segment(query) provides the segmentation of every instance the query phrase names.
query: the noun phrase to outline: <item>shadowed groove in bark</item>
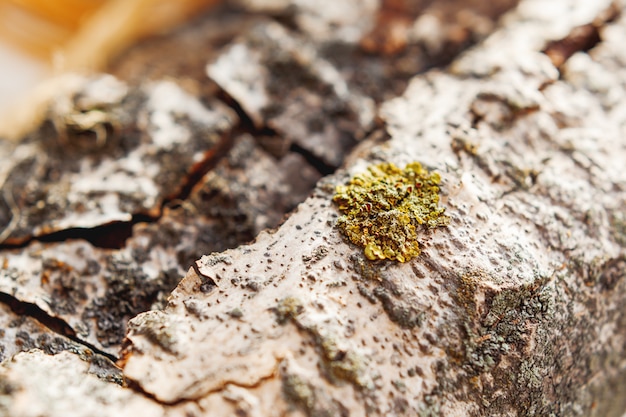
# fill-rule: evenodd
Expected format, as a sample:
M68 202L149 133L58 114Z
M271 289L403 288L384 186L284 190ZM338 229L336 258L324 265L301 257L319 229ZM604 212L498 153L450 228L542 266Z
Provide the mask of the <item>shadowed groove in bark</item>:
M80 339L72 327L63 320L57 317L51 316L35 304L21 301L14 297L6 293L0 292L0 303L7 305L16 315L30 317L43 325L55 333L64 336L73 341L86 347L95 353L105 357L113 362L117 362L117 357L101 350L89 343Z
M253 121L240 104L224 90L220 88L218 92L217 97L222 103L230 107L231 110L235 111L240 121L236 129L242 132L250 134L257 139L259 136L278 137L280 133L268 126L264 126L260 128L255 127ZM296 143L292 143L289 147L288 152L296 153L303 157L307 163L319 172L323 176L329 175L335 172L338 167L331 166L325 162L320 158Z
M601 14L591 23L574 28L565 38L553 41L548 44L542 52L546 54L551 60L555 67L559 70L567 61L571 56L578 52L588 52L602 41L600 32L602 27L615 21L620 17L621 13L618 4L614 2L612 5Z
M37 237L33 237L18 244L0 244L0 250L9 249L20 249L28 247L32 243L36 241L47 243L62 242L67 240L80 239L87 241L95 247L103 249L120 249L124 247L126 242L132 235L132 230L133 226L139 223L151 223L157 221L159 217L152 217L147 215L135 214L129 222L115 222L91 228L70 228Z

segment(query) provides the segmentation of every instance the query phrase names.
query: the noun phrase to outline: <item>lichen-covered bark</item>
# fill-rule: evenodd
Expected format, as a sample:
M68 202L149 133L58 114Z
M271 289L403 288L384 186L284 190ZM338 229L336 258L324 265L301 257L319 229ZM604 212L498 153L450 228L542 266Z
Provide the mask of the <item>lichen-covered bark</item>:
M403 97L387 102L382 111L391 139L382 147L372 149L371 156L400 165L416 160L441 174L444 205L451 220L449 228L423 233L423 254L411 264L371 263L343 240L333 226L338 212L331 202L334 186L346 182L346 175L330 176L275 234L259 236L254 244L202 259L175 290L164 312L147 313L132 320L123 362L125 375L164 402L209 397L228 383L257 388L266 379L281 378L285 411L293 404L313 415L320 406L313 398L326 398L326 412L335 414L341 405L356 415L409 415L433 413L447 415L604 415L612 397L598 397L602 385L623 377L623 305L624 249L611 220L623 213L625 179L622 169L624 150L620 117L615 118L592 94L561 79L547 57L538 51L544 44L517 45L516 60L489 62L491 55L540 23L523 16L453 65L454 74L432 73L414 80ZM156 342L145 334L157 323L170 331ZM488 77L473 74L471 63L479 59ZM368 165L363 159L349 170L356 173ZM160 363L148 376L143 373L156 359ZM209 291L199 289L209 281ZM354 404L345 405L346 395Z
M314 146L298 153L289 145L290 164L284 153L268 151L264 128L273 127L273 143L305 141L299 130L310 115L288 118L289 107L274 106L275 113L267 112L268 104L281 98L297 107L297 97L314 98L313 90L325 86L330 92L312 102L324 121L331 117L322 98L346 106L337 116L346 127L358 120L364 132L372 127L353 103L366 95L362 84L341 76L340 66L322 53L307 56L307 42L275 23L256 25L209 61L208 72L253 124L233 129L232 149L177 203L163 208L162 217L148 225L137 225L125 248L108 250L113 258L125 257L136 269L127 276L136 278L159 269L150 262L173 251L179 260L194 258L189 242L197 242L204 252L170 295L164 308L145 312L130 319L120 361L126 388L107 382L107 373L86 374L86 365L68 353L46 356L37 351L18 354L1 366L0 403L8 415L63 414L72 402L67 386L86 393L87 409L116 416L120 402L151 408L154 415L341 416L547 416L620 416L626 408L626 329L624 291L626 284L626 175L623 169L626 156L624 98L626 90L624 4L616 3L607 19L608 2L526 0L484 41L455 60L447 70L436 70L414 77L402 95L384 103L377 113L385 126L359 144L340 171L319 181L312 194L275 230L261 233L253 242L236 247L238 234L255 233L279 220L260 216L270 206L251 203L246 190L253 189L287 209L297 201L293 195L318 179L312 162L336 165ZM402 166L415 162L440 174L441 203L450 219L448 227L419 230L420 255L409 262L371 261L335 227L340 213L333 200L337 187L380 161ZM303 66L319 64L311 90L276 93L263 71L275 52L301 78ZM561 63L543 52L589 23L596 26L600 42L568 55ZM44 270L47 251L88 244L59 242L42 248L33 243L2 254L9 264L32 263L35 252ZM217 69L247 56L262 75L255 80ZM49 280L75 289L65 263L56 263ZM202 239L208 236L233 238L232 249L208 254L212 247ZM11 284L14 297L26 300L55 316L63 313L19 293L26 285ZM275 182L254 181L273 168ZM44 273L30 273L30 282L43 279ZM349 91L341 97L338 79ZM162 237L165 229L179 240ZM5 265L4 281L11 282Z

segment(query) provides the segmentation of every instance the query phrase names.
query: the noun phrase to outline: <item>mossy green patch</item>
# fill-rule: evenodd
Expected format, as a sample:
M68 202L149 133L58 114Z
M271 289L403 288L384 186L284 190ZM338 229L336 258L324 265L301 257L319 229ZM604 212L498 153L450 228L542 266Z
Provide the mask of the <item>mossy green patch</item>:
M450 219L444 215L445 208L438 207L440 175L435 172L431 173L416 161L401 169L391 163L383 163L371 166L367 171L352 178L347 185L338 186L333 200L343 214L338 220L337 225L351 242L364 247L364 255L371 260L387 259L405 262L419 255L420 251L417 236L419 228L433 228L447 225Z

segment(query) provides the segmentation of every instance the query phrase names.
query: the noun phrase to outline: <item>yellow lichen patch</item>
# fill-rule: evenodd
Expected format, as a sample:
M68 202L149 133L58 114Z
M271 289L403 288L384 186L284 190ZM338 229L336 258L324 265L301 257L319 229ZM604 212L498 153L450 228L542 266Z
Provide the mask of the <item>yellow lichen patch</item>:
M431 173L416 162L407 165L403 170L390 163L383 163L369 167L367 172L355 176L346 185L338 186L333 200L343 214L338 220L337 225L351 242L364 247L364 255L371 260L389 259L405 262L419 255L420 251L417 239L417 233L420 227L432 228L447 225L450 219L444 215L445 208L438 208L440 176L437 172Z

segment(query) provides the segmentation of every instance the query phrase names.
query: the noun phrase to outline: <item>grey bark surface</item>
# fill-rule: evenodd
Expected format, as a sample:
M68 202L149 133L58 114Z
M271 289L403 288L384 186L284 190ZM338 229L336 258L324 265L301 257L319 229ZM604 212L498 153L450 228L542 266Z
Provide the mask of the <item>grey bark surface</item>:
M210 86L156 81L140 86L116 81L118 96L102 98L97 89L108 77L81 80L67 107L52 107L50 121L13 149L3 144L2 190L3 239L17 247L2 247L0 281L3 330L0 373L0 413L13 416L159 415L166 416L621 416L626 409L626 123L626 19L623 2L523 0L494 27L490 12L476 11L473 28L490 27L491 34L445 67L414 76L401 94L390 98L338 56L334 29L376 50L376 5L339 3L359 9L365 18L340 20L341 13L316 16L293 5L295 31L254 14L234 40L201 64L212 81ZM336 187L379 161L402 166L415 161L440 174L442 199L450 225L420 234L421 255L408 263L367 260L361 248L347 242L335 225L340 213L332 201ZM449 36L443 19L424 2L415 26L406 25L403 42L442 51ZM87 227L110 227L111 222L128 226L131 235L119 249L68 235L50 243L49 233ZM99 119L96 125L76 122L105 103L112 118ZM51 189L40 200L30 201L35 183ZM90 171L97 189L75 186ZM76 166L63 164L65 152L75 152ZM146 170L136 170L132 158L146 163ZM241 2L257 12L264 4ZM358 61L372 69L374 57ZM439 21L438 32L422 29ZM144 186L115 186L126 181ZM304 199L284 220L280 217ZM102 128L108 141L98 142Z

